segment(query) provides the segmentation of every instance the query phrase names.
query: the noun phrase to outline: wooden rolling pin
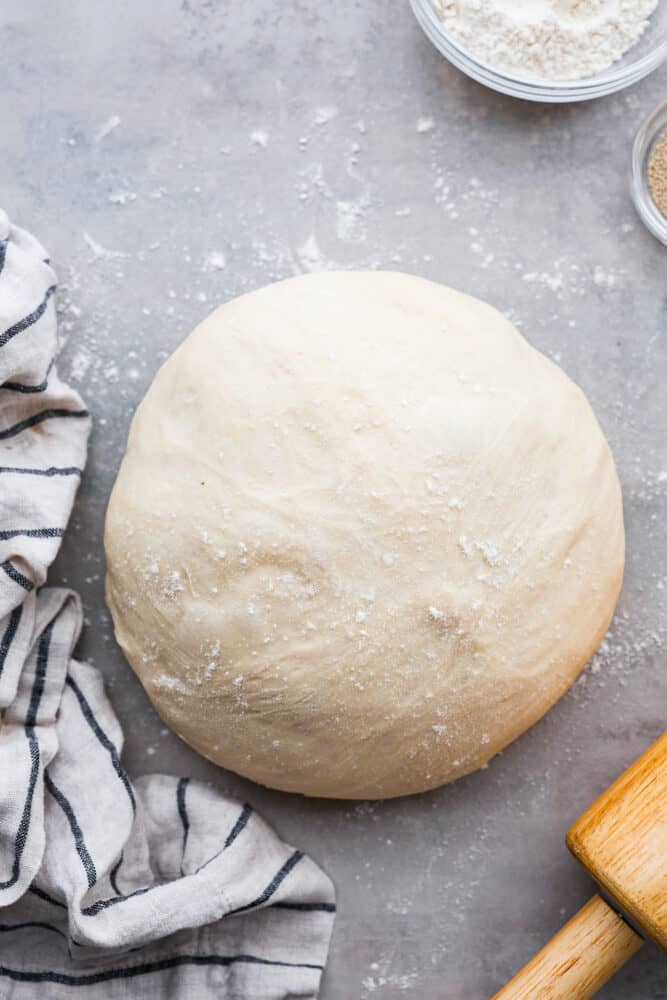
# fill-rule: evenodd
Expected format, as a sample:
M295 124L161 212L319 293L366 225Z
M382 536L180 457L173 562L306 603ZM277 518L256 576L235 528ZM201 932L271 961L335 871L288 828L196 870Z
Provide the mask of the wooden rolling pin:
M667 952L667 736L666 732L576 821L567 834L567 845L576 858L588 869L609 901L596 894L505 987L495 994L492 1000L588 1000L639 950L646 936Z

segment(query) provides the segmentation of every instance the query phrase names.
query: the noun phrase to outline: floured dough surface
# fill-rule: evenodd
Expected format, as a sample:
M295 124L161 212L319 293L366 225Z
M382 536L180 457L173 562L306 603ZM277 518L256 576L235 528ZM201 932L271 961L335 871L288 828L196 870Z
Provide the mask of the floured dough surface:
M572 683L606 632L621 585L624 549L621 492L610 451L584 395L557 367L529 346L507 320L489 306L436 284L403 274L346 272L310 275L279 283L228 303L202 323L161 369L136 415L107 516L108 598L119 642L163 719L194 748L217 763L269 786L314 795L359 798L396 796L431 788L478 768L540 717Z

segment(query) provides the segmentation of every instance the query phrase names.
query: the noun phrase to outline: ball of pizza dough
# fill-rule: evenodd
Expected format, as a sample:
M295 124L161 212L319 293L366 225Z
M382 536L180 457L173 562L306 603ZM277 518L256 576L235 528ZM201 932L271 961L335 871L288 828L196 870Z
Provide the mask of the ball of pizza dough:
M160 715L189 744L212 761L268 786L313 796L383 798L424 791L477 769L542 716L573 682L606 633L621 584L625 551L621 494L611 452L585 397L557 366L528 345L508 321L486 303L404 273L345 273L308 274L235 299L208 317L163 366L134 418L127 450L109 505L106 527L107 593L118 641Z

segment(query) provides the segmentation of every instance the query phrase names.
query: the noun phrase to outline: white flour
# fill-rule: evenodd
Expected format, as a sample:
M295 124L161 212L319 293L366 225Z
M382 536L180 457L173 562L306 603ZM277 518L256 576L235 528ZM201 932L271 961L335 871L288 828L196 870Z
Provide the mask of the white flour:
M498 68L522 76L553 80L582 79L599 73L621 58L639 39L657 5L657 0L433 0L436 9L450 31L476 56Z

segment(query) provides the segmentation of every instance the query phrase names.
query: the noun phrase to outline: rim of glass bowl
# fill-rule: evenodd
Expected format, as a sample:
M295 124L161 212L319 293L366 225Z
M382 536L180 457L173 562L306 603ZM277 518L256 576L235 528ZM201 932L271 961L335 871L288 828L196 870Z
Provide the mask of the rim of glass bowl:
M667 246L667 220L658 209L653 200L648 184L647 167L656 140L662 132L667 129L667 101L656 108L643 123L638 130L633 147L631 175L631 193L637 212L647 229L661 242Z
M467 75L493 90L522 99L548 103L562 103L588 100L614 93L637 82L654 70L667 58L667 36L650 52L636 61L620 65L597 76L582 80L554 81L519 77L503 71L476 57L453 38L434 9L432 0L410 0L413 13L426 35L445 58Z

